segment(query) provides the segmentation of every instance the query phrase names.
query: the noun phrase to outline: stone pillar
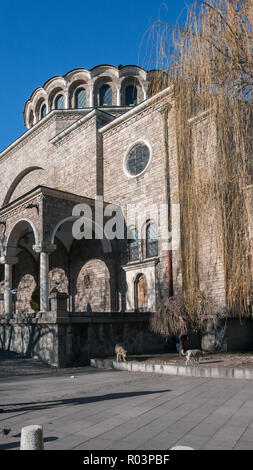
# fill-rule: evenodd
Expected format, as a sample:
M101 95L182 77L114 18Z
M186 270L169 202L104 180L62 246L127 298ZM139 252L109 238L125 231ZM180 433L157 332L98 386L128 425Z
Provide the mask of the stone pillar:
M68 93L69 92L65 91L64 96L64 109L69 109L69 100Z
M5 279L4 290L4 311L6 315L11 316L12 310L12 296L11 292L12 286L12 265L7 263L5 263L4 268Z
M91 86L89 91L90 93L90 107L93 107L94 105L94 97L93 90L93 86Z
M56 245L48 245L42 242L41 244L33 246L34 251L40 254L40 311L45 312L49 312L49 278L48 280L49 272L49 254L56 249Z
M46 252L41 251L40 254L40 310L43 311L49 311L49 282L48 278L49 272L49 254Z
M44 450L43 433L43 429L41 425L31 425L29 426L23 427L21 431L21 435L20 450Z
M67 299L68 301L69 296L67 293L53 292L49 294L49 297L51 301L51 307L50 311L57 312L57 316L61 317L66 316L68 316Z
M120 97L121 99L120 94L120 87L117 87L116 92L117 92L116 99L116 104L117 106L121 106L121 102Z
M4 312L6 316L7 314L9 318L11 317L13 312L12 303L12 295L11 291L13 286L12 285L12 266L18 262L18 258L16 257L5 256L0 259L0 263L5 265L4 266L5 279L4 288Z

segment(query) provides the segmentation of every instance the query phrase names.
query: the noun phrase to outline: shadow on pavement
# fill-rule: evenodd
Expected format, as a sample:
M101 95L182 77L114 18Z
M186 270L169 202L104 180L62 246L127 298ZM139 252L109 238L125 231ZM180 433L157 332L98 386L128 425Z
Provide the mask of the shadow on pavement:
M17 448L19 449L20 445L20 441L15 441L17 442L10 442L2 444L0 444L0 450L6 450L10 449ZM58 437L55 437L51 436L53 437L44 438L44 442L49 442L53 441L58 440ZM14 435L13 437L15 437Z
M100 396L81 397L56 400L51 400L39 403L38 402L16 403L12 403L6 406L3 412L19 412L40 410L47 409L62 405L79 405L110 400L121 399L141 396L168 392L172 390L156 390L152 391L131 392L113 393ZM8 411L8 406L16 407L9 409Z

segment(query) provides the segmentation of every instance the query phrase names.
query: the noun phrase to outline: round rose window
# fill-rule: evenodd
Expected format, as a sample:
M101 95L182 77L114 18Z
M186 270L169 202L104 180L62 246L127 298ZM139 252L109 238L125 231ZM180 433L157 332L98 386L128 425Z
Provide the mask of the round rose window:
M132 147L128 153L126 160L126 168L130 175L136 176L140 174L144 171L148 164L150 157L150 151L148 146L142 143L138 143Z

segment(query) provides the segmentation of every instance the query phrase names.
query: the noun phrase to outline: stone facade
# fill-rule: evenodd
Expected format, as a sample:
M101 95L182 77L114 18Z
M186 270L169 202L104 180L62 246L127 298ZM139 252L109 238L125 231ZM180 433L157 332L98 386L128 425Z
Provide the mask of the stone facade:
M114 342L122 341L133 353L163 348L166 343L149 332L148 323L149 314L156 309L160 299L182 288L182 275L180 241L173 251L164 248L164 229L167 223L163 218L162 207L179 204L179 185L174 92L172 88L166 88L155 96L150 96L153 73L136 66L114 66L101 65L90 70L78 69L69 72L63 77L54 77L35 90L25 105L24 116L28 131L0 153L0 240L1 244L0 285L0 338L2 346L27 354L34 354L55 365L67 364L81 357L112 354ZM211 230L209 220L205 242L199 248L201 282L203 287L223 305L225 301L224 273L222 256L217 250L215 235ZM105 210L109 202L124 215L124 230L137 227L139 235L138 254L133 260L129 258L129 245L126 238L109 240L104 229L112 214L107 213L102 224L103 239L93 235L99 225L96 214L97 203ZM88 205L91 210L93 239L74 239L72 231L80 204ZM130 175L128 167L129 155L137 144L148 153L148 160L140 171ZM190 124L192 128L194 158L199 159L199 133L204 125L203 119L197 119ZM148 241L145 236L150 226L157 229L154 255L148 253ZM66 296L65 307L59 310L59 305L53 309L49 294L53 291ZM129 206L141 207L141 217L129 226ZM36 314L30 300L37 287L40 292L40 305ZM206 140L200 144L214 159L214 145L206 149ZM85 90L85 99L81 106L77 99L79 90ZM138 168L140 155L136 153L133 164ZM141 288L138 282L141 276L145 279ZM180 227L171 227L177 231L180 239ZM157 208L155 221L153 207ZM215 134L210 138L215 144Z

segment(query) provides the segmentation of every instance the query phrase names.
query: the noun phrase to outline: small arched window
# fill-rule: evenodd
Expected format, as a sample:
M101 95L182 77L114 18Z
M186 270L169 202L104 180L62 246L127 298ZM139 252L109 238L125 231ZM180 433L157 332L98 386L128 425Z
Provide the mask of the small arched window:
M130 85L131 86L127 86L125 92L125 105L128 106L132 106L137 104L137 90L136 86Z
M135 228L131 230L131 233L130 238L128 242L128 260L130 261L134 261L139 259L139 245L138 230Z
M62 95L60 95L56 98L55 103L55 109L61 110L59 109L64 109L64 96Z
M158 256L158 242L157 225L153 223L149 223L146 229L146 257L148 258L156 256Z
M100 94L99 92L100 97L99 102L100 102L100 106L112 106L112 90L110 86L106 84L107 85L103 85L100 89Z
M81 109L79 108L85 108L86 106L86 90L84 89L78 89L75 94L75 108Z
M45 117L47 113L47 108L45 104L41 107L41 119Z

